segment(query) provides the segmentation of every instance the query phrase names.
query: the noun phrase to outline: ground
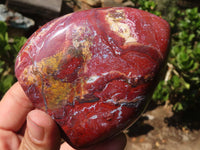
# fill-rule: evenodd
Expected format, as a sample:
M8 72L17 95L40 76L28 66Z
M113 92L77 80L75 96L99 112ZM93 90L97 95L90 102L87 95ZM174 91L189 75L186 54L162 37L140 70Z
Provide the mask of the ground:
M171 105L166 105L162 106L153 106L153 108L149 107L149 108L134 125L124 132L127 132L128 142L125 150L200 150L200 124L199 119L194 120L196 119L188 115L194 115L187 112L187 116L185 113L184 115L189 117L184 117L184 121L183 119L183 114L181 115L173 114ZM199 114L196 114L197 118ZM192 118L193 119L188 119L188 118Z

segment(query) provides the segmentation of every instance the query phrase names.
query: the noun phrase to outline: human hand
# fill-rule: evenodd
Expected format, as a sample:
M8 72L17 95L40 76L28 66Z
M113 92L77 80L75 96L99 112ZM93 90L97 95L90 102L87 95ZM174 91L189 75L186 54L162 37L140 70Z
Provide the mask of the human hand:
M15 83L8 91L4 96L0 103L0 150L22 150L26 149L37 150L75 150L65 142L61 145L60 143L61 139L59 130L56 124L49 115L44 112L40 110L34 109L34 108L31 102L27 97L23 91L19 83ZM124 134L120 134L120 135L110 140L96 145L90 148L83 150L98 150L102 149L107 150L123 150L126 144L126 138Z

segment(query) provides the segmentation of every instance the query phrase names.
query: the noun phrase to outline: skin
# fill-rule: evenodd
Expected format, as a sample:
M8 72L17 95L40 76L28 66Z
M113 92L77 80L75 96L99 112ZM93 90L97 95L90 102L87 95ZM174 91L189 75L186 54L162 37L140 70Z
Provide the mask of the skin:
M65 142L61 144L61 138L59 130L56 124L49 115L42 111L35 109L32 104L23 91L21 87L18 82L9 89L0 102L0 150L22 150L26 149L31 150L76 150L71 147ZM124 134L120 134L113 138L108 141L104 141L103 143L97 144L94 146L83 150L102 150L100 149L109 150L123 150L126 144L126 138Z

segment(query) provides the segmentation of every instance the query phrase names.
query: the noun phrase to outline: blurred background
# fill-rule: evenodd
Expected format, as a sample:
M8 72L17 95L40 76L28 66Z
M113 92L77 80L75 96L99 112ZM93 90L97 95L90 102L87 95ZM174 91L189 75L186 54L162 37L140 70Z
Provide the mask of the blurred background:
M14 73L14 65L17 54L29 36L40 27L49 21L60 16L77 11L78 11L101 7L116 7L120 6L137 8L147 11L163 18L168 21L171 27L171 49L164 75L153 95L152 100L147 110L137 122L131 127L125 131L128 138L127 150L200 150L200 17L199 0L47 0L43 1L39 0L0 0L0 99L4 94L16 80Z

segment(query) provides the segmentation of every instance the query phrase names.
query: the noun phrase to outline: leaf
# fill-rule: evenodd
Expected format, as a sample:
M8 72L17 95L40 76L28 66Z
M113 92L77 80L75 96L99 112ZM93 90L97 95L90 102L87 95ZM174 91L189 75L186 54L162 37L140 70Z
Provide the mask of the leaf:
M0 76L1 78L1 74L4 70L3 65L4 67L5 62L0 60Z
M199 61L200 61L200 42L199 42L195 45L194 49L194 53L196 57L196 60Z
M171 80L172 80L173 84L173 86L175 89L180 87L180 77L179 77L175 75L174 75Z
M189 43L190 42L195 38L195 34L190 34L188 38Z
M5 34L7 30L7 26L5 22L1 21L0 22L0 35L1 33L4 37L4 33Z
M2 92L5 93L12 85L14 81L14 75L8 75L6 76L1 79L0 86Z
M14 54L15 52L15 56L17 54L25 43L27 39L24 37L18 37L14 39L14 42L13 47L15 51Z
M173 110L177 112L183 110L184 108L181 102L177 102L173 107Z
M169 100L170 90L167 86L164 81L160 81L152 97L154 101L157 100L161 101L162 102L167 102L165 101Z

